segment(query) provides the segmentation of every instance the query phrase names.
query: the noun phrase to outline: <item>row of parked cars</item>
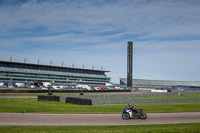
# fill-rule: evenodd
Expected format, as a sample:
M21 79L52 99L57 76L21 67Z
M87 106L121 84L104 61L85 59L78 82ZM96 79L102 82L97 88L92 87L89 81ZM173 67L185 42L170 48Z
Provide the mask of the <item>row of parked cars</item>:
M14 83L16 84L10 83L6 83L0 82L0 87L7 88L7 87L10 88L35 88L36 86L31 84L19 83Z
M66 85L53 84L49 82L44 82L35 84L34 82L34 84L20 83L13 83L9 82L9 83L0 82L0 87L17 88L29 88L33 89L50 90L61 90L66 89L83 90L122 90L123 88L111 86L107 87L103 86L105 87L97 86L92 86L84 84L80 84Z

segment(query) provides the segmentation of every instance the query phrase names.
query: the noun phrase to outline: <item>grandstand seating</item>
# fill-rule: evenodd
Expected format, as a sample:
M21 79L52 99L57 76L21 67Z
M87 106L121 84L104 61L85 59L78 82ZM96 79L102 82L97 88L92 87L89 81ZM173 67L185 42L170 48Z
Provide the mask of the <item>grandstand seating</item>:
M70 68L51 66L40 65L34 64L32 66L32 64L16 63L10 62L0 61L0 68L1 80L4 74L5 75L4 79L20 79L27 80L25 79L32 80L50 80L66 82L66 81L93 82L97 83L99 82L104 83L109 82L110 78L107 77L105 73L107 71L87 69L74 68Z
M32 69L24 68L8 67L0 67L0 71L5 71L14 72L29 73L34 73L38 74L38 73L42 74L53 75L63 75L72 76L83 77L87 77L100 78L104 78L108 77L104 74L102 75L98 74L84 73L67 72L61 71L56 71L42 70Z

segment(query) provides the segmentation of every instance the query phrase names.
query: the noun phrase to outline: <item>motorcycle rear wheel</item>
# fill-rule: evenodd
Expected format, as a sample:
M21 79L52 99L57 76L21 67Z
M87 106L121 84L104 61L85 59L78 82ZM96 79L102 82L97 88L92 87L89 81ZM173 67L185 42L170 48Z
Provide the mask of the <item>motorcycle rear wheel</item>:
M122 119L126 120L130 118L130 115L127 113L123 113L122 115Z

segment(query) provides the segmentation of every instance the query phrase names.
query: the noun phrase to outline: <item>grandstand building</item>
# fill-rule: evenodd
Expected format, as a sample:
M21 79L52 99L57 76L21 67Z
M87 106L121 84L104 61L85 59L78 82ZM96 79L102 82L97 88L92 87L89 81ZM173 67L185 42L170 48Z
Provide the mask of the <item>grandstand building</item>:
M26 63L13 62L5 61L0 61L0 81L3 82L50 82L54 83L71 84L75 84L79 83L80 84L101 85L105 85L105 84L110 82L110 79L105 73L110 71L98 70L90 69L86 69L70 67L55 66L47 65L36 64Z
M133 88L138 89L146 88L161 89L180 90L200 90L200 81L175 81L159 80L153 80L137 79L133 79L132 82ZM120 85L122 86L126 86L127 84L127 79L125 78L120 78Z

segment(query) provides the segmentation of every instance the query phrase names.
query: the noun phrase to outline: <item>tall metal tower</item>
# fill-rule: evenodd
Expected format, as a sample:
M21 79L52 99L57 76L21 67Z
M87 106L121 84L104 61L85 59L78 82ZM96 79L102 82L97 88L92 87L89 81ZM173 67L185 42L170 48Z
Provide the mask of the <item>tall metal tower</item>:
M128 42L127 51L127 85L128 89L132 89L132 73L133 59L133 42L131 41Z

